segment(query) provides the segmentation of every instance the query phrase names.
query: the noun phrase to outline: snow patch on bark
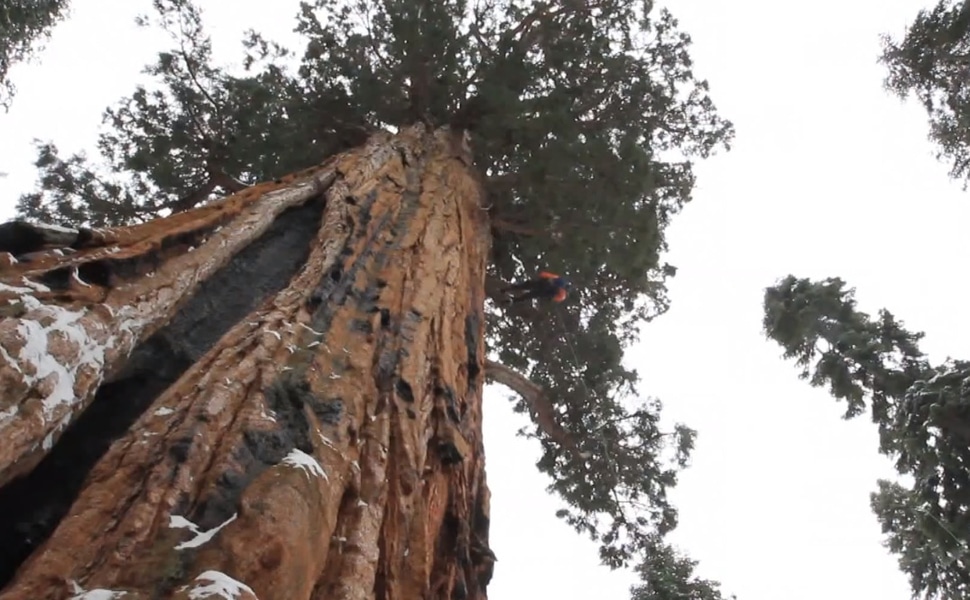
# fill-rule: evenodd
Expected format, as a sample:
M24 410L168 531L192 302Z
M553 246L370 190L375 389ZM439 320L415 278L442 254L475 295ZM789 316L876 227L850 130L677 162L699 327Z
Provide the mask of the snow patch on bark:
M126 306L120 310L118 314L112 316L116 318L118 323L119 332L128 335L128 355L134 348L133 342L147 323L151 322L151 318L138 316L134 307ZM117 341L113 339L109 341L108 347L112 349ZM147 311L157 310L155 306L150 306Z
M307 325L303 323L298 323L300 326L314 334L320 337L325 337L325 333L317 331Z
M216 597L228 600L238 600L243 594L247 593L256 598L255 594L250 587L221 572L209 570L202 573L195 578L195 585L191 587L185 586L182 591L188 591L190 600L198 600Z
M91 287L91 285L80 278L79 273L76 267L72 271L72 279L80 285L84 287Z
M4 410L0 410L0 424L12 417L18 412L18 406L14 406ZM0 355L4 354L3 353L2 348L0 348ZM3 358L6 360L6 357Z
M43 451L48 451L52 448L54 435L59 433L67 427L71 420L73 413L70 412L62 417L54 429L48 433L42 443Z
M197 525L182 516L174 515L170 515L169 528L183 528L188 529L193 533L195 537L189 540L176 545L174 549L179 550L198 547L211 540L219 531L237 518L238 514L234 514L228 520L212 529L205 531L201 531Z
M174 413L175 411L173 409L166 407L160 407L153 412L153 416L166 416Z
M96 589L85 592L83 592L72 597L71 600L118 600L124 598L128 593L103 589Z
M86 592L77 582L72 580L71 583L73 595L69 600L114 600L123 598L128 592L103 589L94 589Z
M19 287L6 284L0 283L0 292L6 292L20 294L29 294L34 291L47 292L51 290L46 286L29 280L25 278L22 278L22 284L27 287Z
M324 478L329 481L328 477L317 460L308 454L294 448L283 460L283 464L295 468L303 469L309 476L316 475Z
M41 226L47 230L60 233L67 234L71 236L75 236L79 233L77 230L54 224L45 223Z
M42 381L46 383L47 393L42 402L44 417L49 419L60 406L77 404L78 400L74 390L78 372L83 368L92 368L101 373L103 369L107 345L94 340L79 321L85 313L42 303L31 295L24 295L19 299L32 314L32 318L19 318L18 332L24 344L15 358L5 349L1 357L17 370L29 387L37 387ZM52 354L50 346L52 342L57 343L60 339L65 339L76 347L76 352L65 356ZM43 325L42 321L53 321Z

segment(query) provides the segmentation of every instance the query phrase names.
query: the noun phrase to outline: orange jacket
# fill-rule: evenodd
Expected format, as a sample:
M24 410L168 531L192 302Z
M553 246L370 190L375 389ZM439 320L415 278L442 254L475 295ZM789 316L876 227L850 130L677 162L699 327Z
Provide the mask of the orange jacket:
M560 287L552 299L556 302L562 302L567 296L567 292L565 288ZM560 279L560 276L550 272L542 271L537 275L541 278L551 280Z

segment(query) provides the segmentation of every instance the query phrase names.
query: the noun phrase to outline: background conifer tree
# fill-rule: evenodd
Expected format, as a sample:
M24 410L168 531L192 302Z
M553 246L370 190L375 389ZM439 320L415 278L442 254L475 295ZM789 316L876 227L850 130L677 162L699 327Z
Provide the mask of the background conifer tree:
M838 278L814 281L789 276L766 291L764 326L767 335L784 349L784 357L794 359L802 377L815 386L825 386L833 397L846 403L846 419L868 414L879 430L879 451L892 458L901 477L898 481L880 480L870 502L887 537L886 546L899 557L900 568L908 574L915 597L957 600L970 594L970 551L966 542L970 535L970 362L952 359L934 366L918 347L923 334L911 332L885 308L873 316L858 310L852 291Z

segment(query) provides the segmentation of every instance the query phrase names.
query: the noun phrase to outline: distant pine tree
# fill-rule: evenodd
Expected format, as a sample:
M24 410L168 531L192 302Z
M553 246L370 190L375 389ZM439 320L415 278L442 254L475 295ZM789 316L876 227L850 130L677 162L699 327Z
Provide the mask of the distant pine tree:
M880 452L894 459L896 468L905 482L878 481L878 491L872 494L871 504L887 536L887 547L898 556L901 569L909 575L914 597L957 600L970 597L970 440L970 362L951 360L934 367L917 346L924 334L909 332L889 311L881 310L875 318L857 309L852 291L838 278L814 281L789 276L766 292L764 326L767 335L783 347L785 357L795 359L803 377L816 386L826 386L834 397L847 403L846 418L855 418L868 410L880 433Z
M970 179L970 80L970 5L964 0L941 0L934 8L921 10L902 38L884 37L882 61L890 69L885 84L891 91L903 98L913 95L922 103L929 117L930 131L929 137L937 144L938 158L947 160L951 166L951 176L967 183Z

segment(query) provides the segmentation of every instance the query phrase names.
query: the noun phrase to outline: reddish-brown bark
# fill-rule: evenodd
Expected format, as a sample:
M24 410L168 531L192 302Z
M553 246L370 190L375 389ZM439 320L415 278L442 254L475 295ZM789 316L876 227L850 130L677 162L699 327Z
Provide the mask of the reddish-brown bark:
M109 589L120 598L401 599L484 598L494 558L488 548L488 493L481 436L481 398L484 364L484 273L489 241L487 215L480 207L482 191L462 138L444 130L432 133L419 126L394 135L378 134L365 146L281 182L254 186L221 202L140 226L101 232L74 254L42 256L0 268L0 304L9 312L0 324L0 435L11 441L0 446L0 483L29 471L90 401L101 383L121 375L131 350L165 326L196 289L263 232L284 209L304 203L323 203L321 225L306 260L287 285L240 321L160 395L94 466L70 511L0 593L0 600L63 599ZM52 285L56 269L67 269L62 287ZM85 281L84 273L106 273L103 281Z

